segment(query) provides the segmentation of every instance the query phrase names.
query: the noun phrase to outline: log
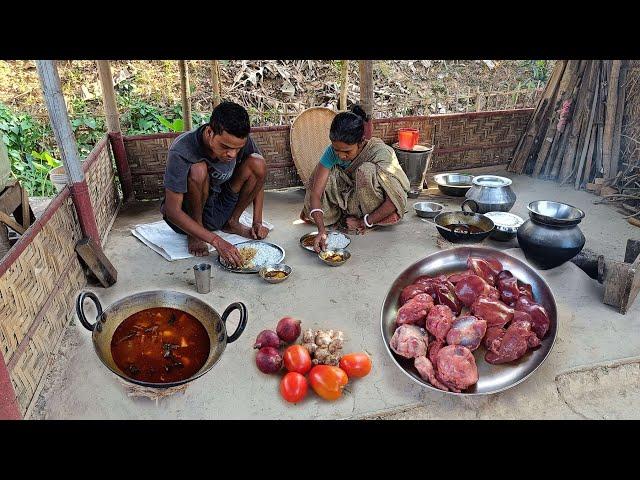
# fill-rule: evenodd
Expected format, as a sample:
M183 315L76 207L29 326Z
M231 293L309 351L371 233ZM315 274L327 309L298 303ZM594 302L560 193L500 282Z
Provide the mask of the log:
M105 255L100 247L89 237L85 237L76 243L75 250L94 276L95 276L104 288L108 287L116 283L117 279L117 271Z
M563 184L572 176L575 171L576 155L580 138L580 131L583 125L585 113L585 105L587 98L589 76L598 68L597 61L595 62L590 62L584 67L589 69L580 77L576 98L576 107L574 115L572 117L572 122L571 131L565 152L562 158L559 175Z
M566 68L573 61L561 61L556 63L555 67L544 91L536 106L536 110L529 120L525 129L525 133L521 136L512 160L509 165L508 170L517 173L522 173L526 168L528 161L532 156L534 152L532 150L536 144L535 138L540 135L540 123L542 119L547 117L547 111L559 87ZM538 147L534 150L537 152L539 148L539 140Z
M624 262L629 263L634 263L640 255L640 240L628 239L626 245Z
M574 185L574 189L579 189L582 184L582 180L586 169L586 180L589 181L591 163L589 160L587 169L587 152L589 147L593 128L592 128L596 110L599 90L596 74L592 74L589 82L590 84L588 92L593 98L589 111L589 115L583 144L578 162L578 169Z
M533 176L539 176L543 167L548 161L548 155L555 141L561 134L564 129L558 129L560 117L560 113L563 103L566 99L566 95L567 87L575 76L576 67L577 65L576 61L565 61L566 66L563 72L563 75L558 87L553 108L554 113L551 120L548 125L547 132L542 143L533 171Z
M626 69L627 62L623 61L620 68L620 74L617 93L618 99L616 110L616 116L613 134L613 143L611 155L612 155L612 164L617 172L620 162L620 156L621 138L626 96L626 77L627 67Z
M640 220L634 217L629 217L627 220L630 224L635 226L640 227Z
M618 84L621 62L620 60L612 60L611 67L608 83L604 129L603 136L603 165L605 178L612 178L616 176L617 172L617 163L615 167L612 163L613 133L615 126L616 116L616 112L618 104Z

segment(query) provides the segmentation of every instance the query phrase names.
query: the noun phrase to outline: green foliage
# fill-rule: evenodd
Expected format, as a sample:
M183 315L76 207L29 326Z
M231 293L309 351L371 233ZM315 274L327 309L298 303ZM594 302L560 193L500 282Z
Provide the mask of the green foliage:
M16 114L5 105L0 102L0 132L7 147L12 172L31 195L46 196L54 195L55 190L48 177L49 170L61 165L61 164L48 149L47 141L53 136L50 128L27 114Z
M526 72L527 81L523 84L524 88L537 88L538 83L543 84L546 82L551 72L552 67L551 64L552 62L548 60L525 60L519 65L524 68Z

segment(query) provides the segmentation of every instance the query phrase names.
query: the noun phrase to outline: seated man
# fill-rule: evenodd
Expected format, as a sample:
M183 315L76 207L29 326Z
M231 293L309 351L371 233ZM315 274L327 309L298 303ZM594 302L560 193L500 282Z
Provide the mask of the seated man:
M237 249L212 231L221 230L254 239L264 239L268 234L268 229L262 225L264 195L263 186L267 170L265 161L249 134L250 126L248 112L241 106L231 102L224 102L213 109L209 123L176 137L169 150L164 180L165 194L161 209L165 220L175 232L188 235L189 253L198 256L208 255L208 244L212 244L226 262L239 267L243 261ZM240 215L253 201L253 225L250 229L239 222Z
M393 149L378 138L364 139L364 122L368 120L365 112L357 104L350 112L341 112L333 119L330 129L331 144L325 151L314 171L307 190L301 218L306 221L313 221L318 227L318 234L315 240L314 249L318 252L325 249L327 237L325 225L331 225L344 218L347 228L359 234L376 225L389 225L397 222L405 215L409 181L398 161Z

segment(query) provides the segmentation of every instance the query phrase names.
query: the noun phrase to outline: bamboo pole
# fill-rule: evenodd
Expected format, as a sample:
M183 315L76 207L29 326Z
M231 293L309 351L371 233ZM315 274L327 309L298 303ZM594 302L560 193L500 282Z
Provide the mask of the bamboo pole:
M53 60L37 60L36 64L51 124L62 158L64 167L68 177L73 200L78 216L81 229L84 235L91 238L99 245L100 239L93 209L91 203L88 189L78 153L76 141L71 127L56 65Z
M360 82L360 102L363 109L370 118L373 118L374 97L373 82L373 60L359 60ZM372 131L371 119L365 126L365 138L370 138Z
M119 120L119 112L118 112L112 75L110 64L109 60L98 60L97 63L99 78L101 86L106 123L109 132L114 132L121 133L121 128Z
M131 174L121 129L112 74L109 60L97 60L99 78L101 83L103 102L108 132L123 193L124 201L128 202L134 199L134 192Z
M188 131L192 129L192 120L190 98L189 73L187 64L185 60L179 60L180 79L182 103L183 125L183 130Z
M608 83L608 89L606 101L606 108L603 137L603 156L604 178L607 179L614 178L617 173L617 162L618 158L615 158L616 166L613 165L614 161L612 157L613 141L613 132L615 127L616 117L616 110L618 106L618 83L621 64L621 60L612 60L611 67Z
M221 84L220 77L219 64L218 60L211 60L211 71L212 95L212 104L213 108L220 104L221 100Z
M348 70L349 60L342 60L341 66L340 89L339 106L339 110L343 111L347 110L348 82Z

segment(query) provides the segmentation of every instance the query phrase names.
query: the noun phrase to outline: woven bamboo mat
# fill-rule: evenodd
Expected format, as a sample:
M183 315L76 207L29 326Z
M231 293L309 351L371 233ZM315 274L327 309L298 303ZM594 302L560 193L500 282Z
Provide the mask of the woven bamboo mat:
M290 142L292 158L302 182L306 185L313 171L325 149L330 144L329 133L331 123L336 114L333 110L323 107L312 107L302 112L294 121L291 128Z

